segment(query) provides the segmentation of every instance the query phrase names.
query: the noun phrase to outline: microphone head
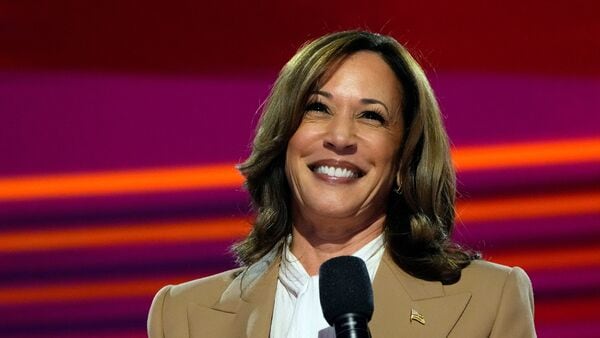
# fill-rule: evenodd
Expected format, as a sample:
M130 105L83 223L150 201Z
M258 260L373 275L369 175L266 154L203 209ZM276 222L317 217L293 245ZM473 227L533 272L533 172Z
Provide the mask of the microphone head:
M320 268L319 277L319 281L320 301L324 316L328 323L332 325L337 318L344 314L351 313L357 314L363 316L369 321L372 316L374 308L373 301L373 292L367 268L363 260L357 257L349 256L339 256L331 259L323 263Z

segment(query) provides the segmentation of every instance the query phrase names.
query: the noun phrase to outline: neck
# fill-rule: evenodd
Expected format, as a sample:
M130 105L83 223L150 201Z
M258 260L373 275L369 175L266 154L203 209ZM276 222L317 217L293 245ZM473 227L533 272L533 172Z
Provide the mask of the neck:
M373 221L362 226L352 227L348 227L344 224L339 224L330 223L326 226L321 225L317 226L311 222L295 222L292 233L291 251L300 262L310 276L317 275L321 264L331 258L346 255L351 255L379 236L383 231L383 227L385 216L382 214Z

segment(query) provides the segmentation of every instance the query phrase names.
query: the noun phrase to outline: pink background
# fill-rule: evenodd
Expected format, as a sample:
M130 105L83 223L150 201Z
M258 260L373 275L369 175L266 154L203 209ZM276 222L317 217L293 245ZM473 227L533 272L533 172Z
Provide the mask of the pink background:
M241 236L239 229L247 226L248 199L241 187L216 180L213 186L173 186L162 190L142 189L131 193L116 189L101 193L79 193L69 196L41 194L19 198L3 193L37 186L28 179L39 178L43 184L88 173L98 174L111 185L104 173L126 173L137 170L164 169L167 177L180 167L205 168L217 163L231 167L247 155L258 107L265 98L279 69L303 42L327 32L353 28L366 28L388 34L403 42L423 64L440 100L449 133L457 152L473 147L491 151L498 145L534 144L540 149L551 149L548 162L528 163L535 150L522 154L523 165L501 165L493 169L459 169L460 206L464 213L457 226L457 240L482 251L489 260L525 268L533 282L536 300L536 324L540 337L600 337L600 219L600 132L600 8L596 1L506 1L492 5L477 1L447 2L352 1L204 3L196 1L0 1L0 333L12 337L144 337L146 314L153 296L160 286L196 278L235 266L227 247ZM586 139L586 150L573 146L563 153L585 152L579 160L551 160L557 142L578 142ZM194 236L151 236L153 229L179 229L184 222L193 223ZM475 218L471 212L488 202L491 212ZM209 235L217 220L219 236ZM105 235L110 239L93 244L95 239Z

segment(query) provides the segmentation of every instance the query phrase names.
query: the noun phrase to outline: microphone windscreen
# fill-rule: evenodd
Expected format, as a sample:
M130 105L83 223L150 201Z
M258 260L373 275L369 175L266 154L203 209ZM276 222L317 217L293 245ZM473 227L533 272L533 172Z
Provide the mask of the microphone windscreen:
M367 268L363 260L357 257L349 256L339 256L331 259L323 263L320 268L319 277L319 283L320 301L324 316L328 323L332 325L336 318L344 314L351 313L358 314L365 317L367 321L371 319L374 310L373 299L373 292Z

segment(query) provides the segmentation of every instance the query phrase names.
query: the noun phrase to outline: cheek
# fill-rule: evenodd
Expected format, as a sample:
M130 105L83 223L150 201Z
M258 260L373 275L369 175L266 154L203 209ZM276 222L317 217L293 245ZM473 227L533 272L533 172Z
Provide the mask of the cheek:
M290 181L291 177L299 162L302 156L303 149L305 149L307 142L306 137L306 133L299 128L293 135L290 139L286 150L285 171L288 181Z
M298 160L300 156L299 151L301 148L301 143L295 134L289 141L286 152L285 169L286 174L289 181L290 170L292 170L294 164Z
M291 139L286 150L285 169L284 167L286 177L289 184L293 183L291 181L293 175L294 165L298 156L296 153L295 148L292 143Z
M375 161L380 162L392 162L396 155L400 147L400 138L395 135L391 135L387 133L379 133L375 135L371 135L368 150L372 155Z
M376 144L372 144L369 151L370 151L373 157L373 160L380 169L382 174L388 178L392 178L395 174L394 172L396 168L397 154L399 147L399 141L394 137L385 137L381 139Z
M317 132L314 127L302 123L290 139L288 143L287 154L289 156L299 156L304 154L310 152L310 147L314 146Z

